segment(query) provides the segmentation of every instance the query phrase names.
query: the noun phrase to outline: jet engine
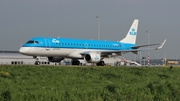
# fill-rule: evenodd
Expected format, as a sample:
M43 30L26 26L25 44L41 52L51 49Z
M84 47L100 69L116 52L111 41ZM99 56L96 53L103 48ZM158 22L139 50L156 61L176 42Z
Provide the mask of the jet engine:
M63 57L48 57L48 61L51 62L59 62L63 60L65 58Z
M101 59L100 54L98 53L89 53L84 55L84 60L88 63L98 63Z

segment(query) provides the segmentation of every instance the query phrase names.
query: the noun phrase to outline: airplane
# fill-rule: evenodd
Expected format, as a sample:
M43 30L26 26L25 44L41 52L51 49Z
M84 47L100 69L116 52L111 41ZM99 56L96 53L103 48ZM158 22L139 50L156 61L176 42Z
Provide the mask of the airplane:
M32 38L19 49L19 52L24 55L32 56L36 59L35 63L36 65L40 64L38 57L47 57L48 61L51 62L60 62L64 59L67 58L72 59L71 64L74 65L79 65L80 63L79 59L84 59L85 62L90 63L96 63L97 66L104 66L105 64L106 63L102 60L105 58L110 58L116 56L121 56L126 53L131 52L138 55L138 51L158 50L162 48L166 41L166 40L161 44L138 45L136 45L136 39L138 27L138 24L139 20L135 19L130 28L125 38L120 41L116 41L96 40L78 39L70 38L50 37L38 37ZM141 47L153 46L155 45L160 45L159 47L155 48L149 48L141 49Z

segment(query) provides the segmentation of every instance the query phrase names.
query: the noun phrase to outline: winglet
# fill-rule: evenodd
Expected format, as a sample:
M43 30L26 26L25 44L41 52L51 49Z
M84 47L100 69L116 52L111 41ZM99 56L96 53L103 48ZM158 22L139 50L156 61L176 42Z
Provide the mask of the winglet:
M160 47L159 45L159 47L154 49L154 50L158 50L162 48L164 45L166 41L166 38L163 43L162 43Z

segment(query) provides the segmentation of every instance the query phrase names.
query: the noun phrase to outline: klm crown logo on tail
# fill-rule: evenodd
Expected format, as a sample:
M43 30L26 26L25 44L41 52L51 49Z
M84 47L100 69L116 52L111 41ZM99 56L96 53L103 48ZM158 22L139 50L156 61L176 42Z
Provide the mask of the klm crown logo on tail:
M136 35L137 34L134 28L132 28L130 34L131 35Z
M135 19L130 28L125 38L120 41L121 42L125 43L136 44L136 39L138 27L138 24L139 20L137 19Z

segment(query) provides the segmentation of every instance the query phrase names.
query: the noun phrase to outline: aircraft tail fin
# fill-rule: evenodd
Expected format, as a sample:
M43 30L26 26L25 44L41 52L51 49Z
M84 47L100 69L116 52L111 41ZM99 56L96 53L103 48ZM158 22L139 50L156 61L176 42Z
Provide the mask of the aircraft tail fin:
M120 41L121 42L126 43L135 44L136 43L136 39L138 27L138 24L139 20L137 19L135 19L130 28L125 38Z

